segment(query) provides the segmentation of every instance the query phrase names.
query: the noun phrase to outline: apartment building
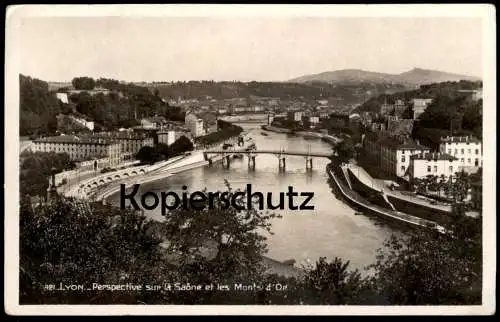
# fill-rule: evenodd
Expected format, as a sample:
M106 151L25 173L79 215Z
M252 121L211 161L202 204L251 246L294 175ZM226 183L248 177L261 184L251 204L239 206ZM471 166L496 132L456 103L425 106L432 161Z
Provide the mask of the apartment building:
M460 171L459 160L453 156L446 153L433 152L431 153L424 153L412 155L410 158L410 163L409 174L411 183L416 178L424 178L430 175L439 177L443 175L447 177L453 176L455 173Z
M380 142L380 166L381 170L388 174L403 178L408 180L408 170L410 166L410 160L412 155L418 155L430 152L430 148L421 145L417 142L407 139L392 137L385 137Z
M191 133L193 137L197 137L205 135L204 123L203 119L200 118L195 114L191 112L186 115L185 120L185 124Z
M413 100L412 98L412 103L413 119L417 119L425 110L427 107L432 101L432 99L428 98L414 98Z
M105 138L98 136L84 136L63 135L59 136L47 137L39 139L33 141L33 151L38 152L46 152L67 153L73 161L81 161L93 159L108 159L110 166L115 166L119 164L121 160L121 144L117 141L111 138Z
M441 138L439 149L440 153L446 153L455 157L459 160L460 169L470 173L475 172L481 167L483 162L482 157L482 142L477 138L470 136L448 136Z

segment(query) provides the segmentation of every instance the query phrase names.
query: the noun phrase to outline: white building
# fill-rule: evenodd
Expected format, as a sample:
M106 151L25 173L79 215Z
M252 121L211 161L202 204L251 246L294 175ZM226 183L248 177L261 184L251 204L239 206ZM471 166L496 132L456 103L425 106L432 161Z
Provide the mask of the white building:
M479 90L460 90L457 92L464 94L465 94L473 100L476 101L482 99L483 93L482 94L482 89L477 89Z
M417 119L425 110L428 105L432 102L432 99L428 98L424 99L422 98L414 98L413 100L412 98L413 114L413 119Z
M420 145L419 143L408 140L406 142L392 137L388 137L380 141L380 166L383 171L389 174L399 177L409 179L408 174L408 170L410 166L410 157L413 155L417 155L430 152L430 148Z
M120 132L105 133L93 135L96 137L99 137L108 140L113 140L118 142L121 146L121 158L124 160L128 160L133 158L139 152L142 147L146 146L153 147L154 145L154 138L143 133L139 133L124 131Z
M69 104L68 95L67 93L56 93L56 98L60 100L62 103Z
M319 116L310 116L309 118L309 122L311 127L314 128L320 123L320 119Z
M141 119L141 126L145 129L157 129L161 128L165 123L166 125L166 119L163 117L159 116L155 116L153 117L145 118Z
M470 173L477 171L482 165L482 144L480 140L474 137L464 136L448 136L442 138L439 149L441 153L446 153L455 157L459 160L460 169Z
M185 118L185 124L186 126L190 131L193 137L197 137L205 135L204 124L203 120L193 113L188 113Z
M87 120L82 118L77 117L73 115L69 115L69 116L72 120L85 127L92 131L94 131L95 123L92 121Z
M303 112L299 111L295 111L293 112L289 112L288 115L288 119L291 120L298 122L301 122L302 120Z
M453 175L457 172L459 172L460 164L458 159L448 154L444 153L433 152L433 153L418 154L411 156L410 160L410 167L409 171L410 177L410 183L416 178L424 178L430 175L439 177L443 175L448 178Z
M33 151L38 152L46 152L67 153L72 161L78 161L107 158L110 166L115 166L119 164L121 160L121 145L118 141L95 136L83 136L81 137L69 135L60 135L62 136L47 137L39 139L33 141Z

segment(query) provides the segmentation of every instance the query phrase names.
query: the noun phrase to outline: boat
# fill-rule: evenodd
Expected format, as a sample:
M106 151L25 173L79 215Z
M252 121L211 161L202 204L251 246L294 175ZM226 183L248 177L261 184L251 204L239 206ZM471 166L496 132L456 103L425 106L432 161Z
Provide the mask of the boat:
M263 136L267 136L270 135L264 132L259 133Z

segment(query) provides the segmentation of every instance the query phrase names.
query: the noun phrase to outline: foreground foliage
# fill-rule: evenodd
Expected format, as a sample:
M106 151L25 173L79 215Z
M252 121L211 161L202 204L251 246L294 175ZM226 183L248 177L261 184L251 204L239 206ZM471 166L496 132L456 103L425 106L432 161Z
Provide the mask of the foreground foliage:
M364 272L350 269L348 261L338 258L329 261L321 257L316 263L299 271L278 263L269 266L263 261L267 248L264 232L271 232L271 224L279 215L255 211L238 211L233 207L225 209L219 199L215 199L213 208L183 210L182 206L167 214L164 222L150 222L141 214L98 204L88 204L65 199L33 209L28 202L21 203L20 242L20 302L26 304L112 304L260 304L363 305L481 304L481 220L465 216L465 208L459 205L455 206L453 226L449 227L453 234L445 235L425 230L410 232L404 239L392 237L380 251L375 263ZM46 285L67 285L82 284L91 288L92 283L144 285L142 291L50 291ZM177 291L164 287L169 284L180 283L195 285L214 285L214 289L204 289L197 291ZM257 285L261 288L245 291L235 290L235 283L247 285ZM276 274L281 270L292 270L298 274L286 277ZM146 285L162 285L161 290L145 291ZM226 192L230 198L238 192L228 186ZM237 205L245 201L236 198ZM222 285L229 289L216 289Z

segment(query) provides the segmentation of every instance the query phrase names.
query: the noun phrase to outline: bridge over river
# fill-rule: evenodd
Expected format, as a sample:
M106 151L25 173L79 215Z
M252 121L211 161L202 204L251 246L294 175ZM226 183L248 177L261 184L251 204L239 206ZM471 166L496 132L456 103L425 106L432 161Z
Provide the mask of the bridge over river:
M207 150L203 152L205 160L211 161L210 155L223 155L223 163L226 167L230 167L230 162L231 156L238 155L246 155L248 159L249 168L254 169L255 167L255 159L256 155L261 154L269 154L274 155L278 158L279 164L279 169L284 171L286 164L286 156L298 156L306 158L306 169L312 169L312 157L326 158L330 158L333 154L331 152L327 153L316 152L306 151L297 151L281 149L277 150L263 149L259 150L257 149L229 149L225 150L219 149L212 150Z

